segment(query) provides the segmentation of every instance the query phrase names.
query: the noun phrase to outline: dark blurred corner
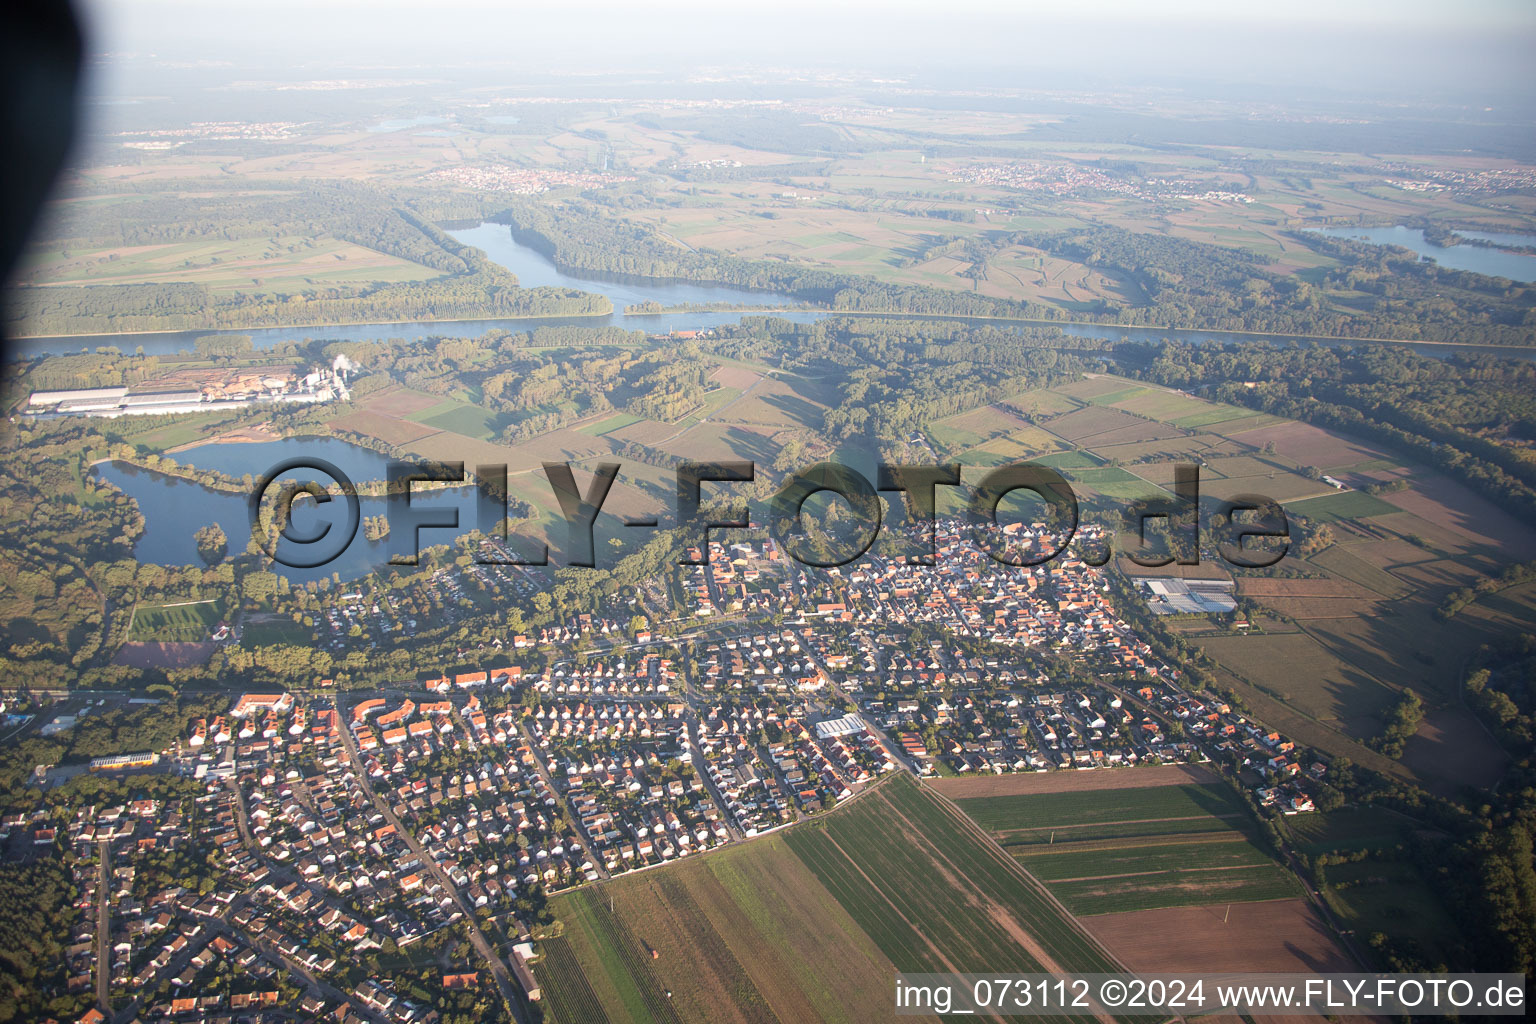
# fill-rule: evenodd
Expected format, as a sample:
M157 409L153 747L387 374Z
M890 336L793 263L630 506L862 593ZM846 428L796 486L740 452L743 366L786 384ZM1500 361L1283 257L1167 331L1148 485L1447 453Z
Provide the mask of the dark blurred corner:
M0 0L0 282L9 282L24 245L68 153L76 125L76 107L83 48L80 27L72 6L67 0ZM9 340L0 335L0 346L8 347Z

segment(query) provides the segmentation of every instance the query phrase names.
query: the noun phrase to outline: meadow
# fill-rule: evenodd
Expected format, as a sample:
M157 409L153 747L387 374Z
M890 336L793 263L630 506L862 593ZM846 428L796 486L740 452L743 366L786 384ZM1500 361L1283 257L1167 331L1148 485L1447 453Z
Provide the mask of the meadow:
M205 641L221 616L221 605L215 601L162 605L141 605L135 609L128 637L129 641L196 642Z

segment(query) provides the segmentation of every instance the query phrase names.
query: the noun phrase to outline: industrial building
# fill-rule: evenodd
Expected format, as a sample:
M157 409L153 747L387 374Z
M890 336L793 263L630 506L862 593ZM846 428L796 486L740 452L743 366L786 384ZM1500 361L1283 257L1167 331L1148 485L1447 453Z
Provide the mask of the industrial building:
M292 373L280 375L241 371L215 379L199 379L173 373L160 378L158 391L153 381L132 388L120 387L32 392L22 413L39 419L72 416L107 418L129 415L159 415L223 411L267 404L296 403L320 403L349 398L345 379L349 366L339 366L316 368L301 376Z

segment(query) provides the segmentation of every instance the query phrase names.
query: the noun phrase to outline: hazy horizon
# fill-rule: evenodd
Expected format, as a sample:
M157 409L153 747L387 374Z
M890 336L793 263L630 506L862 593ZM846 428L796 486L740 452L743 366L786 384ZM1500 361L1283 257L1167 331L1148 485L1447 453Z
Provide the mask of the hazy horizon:
M145 71L280 72L322 78L405 70L458 84L522 80L535 76L652 73L681 78L706 70L725 76L776 68L897 79L928 88L1123 89L1176 87L1235 99L1305 96L1496 107L1507 113L1536 107L1536 83L1528 72L1529 54L1536 51L1536 6L1514 0L1481 0L1452 8L1424 2L1290 3L1265 11L1192 0L1152 8L1122 0L1094 0L1067 10L1058 5L985 2L816 5L799 0L762 10L725 10L696 2L665 2L640 9L603 2L569 5L555 12L543 6L464 2L427 9L393 0L203 4L180 0L88 0L81 5L91 51L105 68L98 92L120 91Z

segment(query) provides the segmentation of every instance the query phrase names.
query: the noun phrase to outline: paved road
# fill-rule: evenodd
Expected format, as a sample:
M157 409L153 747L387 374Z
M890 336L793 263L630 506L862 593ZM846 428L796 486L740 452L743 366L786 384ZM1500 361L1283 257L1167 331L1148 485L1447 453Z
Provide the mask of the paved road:
M549 772L539 752L539 748L527 727L524 719L519 718L517 725L522 741L529 747L536 770L557 801L559 810L567 819L577 834L581 835L586 843L586 852L593 863L595 871L599 874L600 878L607 879L610 875L589 837L585 835L585 829L581 827L566 798Z
M690 739L690 761L697 775L718 808L726 826L730 841L735 842L746 838L737 823L735 814L710 776L707 763L701 752L699 744L700 739L697 727L697 714L685 725Z
M97 894L96 960L95 981L98 1009L110 1019L112 1013L110 1002L111 964L110 951L110 908L111 846L109 841L104 840L98 843L99 871Z
M396 830L410 849L428 868L459 909L471 940L482 957L488 964L509 1013L518 1024L531 1024L524 1015L515 985L505 960L500 956L481 930L470 908L442 866L430 856L411 832L400 820L386 800L374 791L356 747L349 724L344 721L340 729L342 741L357 772L360 785L375 807Z

